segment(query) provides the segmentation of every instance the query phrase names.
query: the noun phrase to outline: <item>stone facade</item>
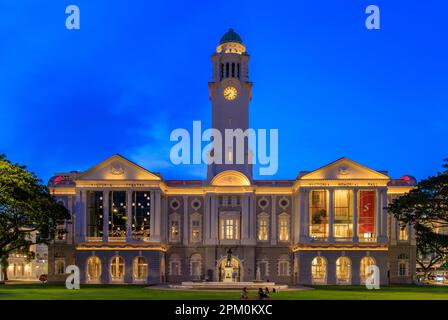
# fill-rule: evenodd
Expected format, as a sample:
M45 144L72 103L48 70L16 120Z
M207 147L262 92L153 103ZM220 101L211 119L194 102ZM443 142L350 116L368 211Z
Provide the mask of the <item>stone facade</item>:
M55 174L48 185L56 198L64 203L71 212L72 220L63 227L69 231L51 246L49 252L49 281L60 281L64 280L63 266L74 264L80 266L82 283L174 283L193 280L222 281L224 267L230 249L234 281L248 281L259 279L288 284L359 284L365 281L366 268L373 264L379 267L381 283L412 283L415 271L415 236L410 230L404 231L386 211L388 201L412 189L414 182L410 176L392 180L386 172L373 170L344 157L313 171L303 171L293 180L257 180L253 178L248 148L244 147L244 164L212 164L208 167L206 180L167 180L117 154L85 171ZM249 57L241 40L232 30L223 37L212 57L213 78L209 85L213 113L212 126L222 133L226 128L247 130L249 123L249 104L252 93L252 84L249 80L248 65ZM234 158L237 152L236 148L223 151L222 157Z

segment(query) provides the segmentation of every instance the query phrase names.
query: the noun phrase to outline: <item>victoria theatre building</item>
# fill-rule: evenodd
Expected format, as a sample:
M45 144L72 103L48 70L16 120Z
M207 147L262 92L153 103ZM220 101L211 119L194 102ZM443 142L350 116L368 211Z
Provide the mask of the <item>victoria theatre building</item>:
M408 226L400 224L385 210L389 201L409 191L416 181L410 175L392 180L385 171L374 170L345 157L311 171L302 171L292 180L253 180L251 165L246 161L242 164L209 164L206 180L166 180L160 175L138 165L119 155L114 155L83 172L57 173L49 182L50 191L71 211L72 219L60 227L61 231L49 248L49 281L64 281L66 266L76 264L81 270L81 283L122 283L145 284L176 283L193 280L223 281L228 249L232 250L233 281L269 280L277 283L296 284L361 284L366 280L368 265L378 265L382 284L412 282L415 274L415 236ZM225 128L246 130L249 126L249 107L252 91L248 70L249 56L241 39L233 30L229 30L222 38L212 56L212 79L209 83L213 128L224 132ZM234 157L236 150L222 150L222 157ZM245 160L249 153L245 147Z

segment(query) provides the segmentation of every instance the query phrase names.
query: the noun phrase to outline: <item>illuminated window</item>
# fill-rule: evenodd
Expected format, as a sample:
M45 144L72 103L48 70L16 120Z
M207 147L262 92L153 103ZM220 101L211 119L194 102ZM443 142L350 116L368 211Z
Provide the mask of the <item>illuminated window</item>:
M235 215L233 215L225 214L221 219L221 239L228 240L238 240L239 238L239 217Z
M193 242L197 242L201 241L201 216L197 214L194 214L191 219L191 241Z
M319 257L315 257L312 261L311 267L312 279L313 284L324 284L326 283L327 271L327 264L325 258L323 257L317 256Z
M258 240L261 241L267 241L268 239L268 226L269 218L267 214L260 214L258 218Z
M365 256L367 257L362 258L360 262L360 275L361 283L364 284L369 276L370 276L370 273L368 273L368 267L372 265L375 265L375 262L373 258L369 256Z
M137 280L146 280L148 273L148 264L146 258L142 256L141 256L134 258L134 279Z
M150 236L150 219L151 203L151 199L150 192L133 192L132 197L132 237L139 239L148 239Z
M328 234L327 196L327 192L324 190L314 190L310 192L310 204L309 208L310 216L310 237L318 239L323 239L327 238Z
M351 208L351 194L350 190L334 190L334 236L337 240L337 238L341 238L345 240L351 238L353 235L353 214Z
M88 281L98 281L101 275L101 262L99 258L95 256L88 258L87 267L87 275Z
M351 276L351 262L349 258L347 257L341 257L337 259L336 264L336 271L337 283L340 284L350 284Z
M233 149L232 147L228 147L228 150L227 155L228 155L227 159L227 163L232 163L233 161Z
M122 191L114 191L110 193L110 200L109 223L109 237L113 238L115 237L122 238L126 236L126 225L127 215L126 210L127 206L126 201L126 192Z
M110 266L110 272L112 281L122 281L124 278L124 260L121 256L116 256L112 258Z
M178 242L180 239L180 231L179 227L180 223L180 216L177 214L171 214L169 220L169 224L170 228L169 233L170 241L173 242Z
M104 215L103 209L103 192L98 192L89 192L88 206L87 215L88 215L87 220L87 228L86 232L88 237L103 237L103 213ZM57 240L62 240L61 238Z
M400 224L399 229L399 240L402 241L408 241L408 236L409 238L408 231L408 226L405 224Z
M366 241L366 242L375 240L375 191L359 191L359 209L358 232L360 241Z
M279 240L282 241L289 241L289 215L288 215L284 213L280 215L279 216Z

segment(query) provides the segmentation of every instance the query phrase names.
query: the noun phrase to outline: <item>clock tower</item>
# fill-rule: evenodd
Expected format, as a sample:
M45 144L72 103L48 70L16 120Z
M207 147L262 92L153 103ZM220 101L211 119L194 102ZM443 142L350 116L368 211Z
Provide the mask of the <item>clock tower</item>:
M249 80L248 71L248 67L249 55L246 50L241 38L233 29L229 29L222 37L217 47L216 52L212 54L212 80L209 84L209 90L212 109L212 128L220 131L222 138L222 146L220 162L216 161L208 166L208 179L209 181L220 172L227 170L235 170L244 174L252 181L252 166L249 162L248 136L244 136L244 147L237 146L238 139L233 138L233 143L230 141L225 142L226 133L226 129L234 130L241 129L244 133L249 127L249 102L251 101L252 89L252 84Z

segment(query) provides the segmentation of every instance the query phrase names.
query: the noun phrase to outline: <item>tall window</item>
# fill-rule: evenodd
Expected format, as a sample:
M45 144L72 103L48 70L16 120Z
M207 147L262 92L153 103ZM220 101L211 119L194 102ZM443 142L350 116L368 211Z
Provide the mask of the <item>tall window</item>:
M349 258L347 257L341 257L337 259L336 264L336 273L337 283L340 284L350 284L351 276L351 263Z
M202 230L201 221L201 216L197 214L193 214L191 218L191 241L194 242L200 242L201 240L201 228Z
M364 284L365 284L366 281L370 274L368 271L368 267L371 265L375 265L375 262L373 258L369 256L365 256L367 257L362 258L360 262L360 273L361 283Z
M136 238L145 239L149 238L150 234L150 219L151 201L150 192L133 192L132 197L132 236Z
M235 215L231 215L225 214L221 219L221 239L226 240L238 240L239 238L239 217Z
M180 257L176 254L172 254L169 259L169 275L174 276L180 276L181 274L181 261Z
M60 275L65 274L65 258L55 258L55 273L56 275Z
M95 256L93 256L88 259L87 264L87 275L88 281L98 281L101 275L101 262L99 258Z
M325 190L314 190L310 192L310 205L309 209L310 213L310 237L318 239L325 239L328 235L328 231L327 198L326 196L327 194Z
M360 241L375 241L375 191L359 191L359 211L358 232Z
M334 190L334 237L336 238L347 239L353 237L353 214L351 202L351 190Z
M190 259L190 274L195 278L200 278L202 274L202 259L200 254L196 253L197 254L193 254Z
M176 242L180 240L180 216L177 214L172 214L170 215L169 224L170 228L169 233L171 243L172 242Z
M399 228L399 241L408 241L408 236L409 238L408 231L408 226L405 224L400 223Z
M312 279L313 284L324 284L326 283L327 271L327 264L325 258L318 256L319 257L315 257L312 261L311 267Z
M288 215L284 213L279 215L279 240L282 241L289 241L289 215Z
M109 237L119 237L121 238L126 236L126 222L127 218L126 213L126 192L122 191L114 191L110 193L110 201L109 224Z
M398 257L398 276L403 277L409 276L408 275L409 263L409 259L408 255L404 254L400 254Z
M87 237L102 237L103 235L103 192L93 191L95 192L89 192L88 219L87 217L88 222L87 229Z
M110 266L110 272L112 281L122 281L124 277L124 260L121 256L116 256L112 258Z
M148 264L146 258L142 256L141 256L134 258L134 279L142 281L142 280L146 280L148 273Z
M268 228L269 218L267 214L260 214L258 218L258 240L261 241L267 241L268 239Z
M278 265L278 275L281 276L289 276L290 274L290 264L289 257L287 256L282 256L279 258Z

